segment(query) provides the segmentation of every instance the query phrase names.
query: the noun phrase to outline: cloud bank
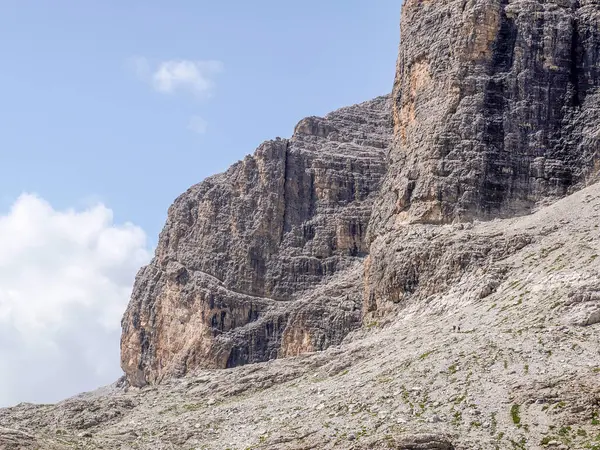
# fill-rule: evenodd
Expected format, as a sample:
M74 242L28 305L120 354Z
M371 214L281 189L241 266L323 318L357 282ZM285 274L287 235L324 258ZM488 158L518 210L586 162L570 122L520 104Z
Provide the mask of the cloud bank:
M79 211L71 210L57 211L49 203L34 195L24 194L16 200L9 212L0 218L0 407L24 401L37 402L53 402L77 393L111 383L121 375L119 364L120 318L127 304L135 275L140 266L148 262L151 257L143 230L131 224L115 225L111 210L102 205Z

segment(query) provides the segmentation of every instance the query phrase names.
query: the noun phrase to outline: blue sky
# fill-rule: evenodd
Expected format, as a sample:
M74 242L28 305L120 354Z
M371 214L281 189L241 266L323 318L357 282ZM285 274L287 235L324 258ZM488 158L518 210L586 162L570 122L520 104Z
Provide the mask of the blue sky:
M400 0L307 0L296 2L265 0L196 1L117 0L2 0L0 7L0 170L0 407L21 402L52 402L115 381L122 373L119 367L120 319L128 301L136 271L149 261L172 200L191 185L243 158L266 139L290 136L297 122L307 115L323 115L335 109L388 93L392 88L399 35Z
M116 221L130 221L142 227L154 245L171 201L186 188L252 152L262 140L289 136L298 120L307 115L321 115L342 106L362 101L391 91L398 43L400 0L306 0L300 3L269 0L244 1L62 0L31 2L4 0L0 17L0 51L3 61L0 77L0 149L0 163L4 173L0 180L0 211L5 211L21 192L35 192L58 208L83 206L100 200L114 211ZM209 98L199 98L187 90L159 93L132 71L131 58L144 58L154 70L162 61L221 61L223 70L212 77L215 86ZM187 126L194 115L206 122L205 134L194 133Z

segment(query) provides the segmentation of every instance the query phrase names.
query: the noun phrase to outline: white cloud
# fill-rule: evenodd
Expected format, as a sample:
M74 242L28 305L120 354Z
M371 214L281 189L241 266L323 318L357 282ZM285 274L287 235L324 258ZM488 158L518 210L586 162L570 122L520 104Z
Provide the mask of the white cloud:
M192 116L190 119L188 126L188 129L194 132L199 134L203 134L206 133L208 127L208 123L201 117L197 116Z
M204 61L180 60L170 60L161 62L157 64L153 64L144 57L134 57L128 62L135 74L142 80L150 83L156 91L167 94L175 93L180 91L190 93L199 98L206 98L211 96L215 87L214 77L223 71L223 64L219 61L210 60Z
M25 194L16 200L9 212L0 219L0 406L23 401L44 402L56 401L73 394L110 383L120 377L119 357L120 319L128 301L135 274L141 265L148 262L150 255L143 230L131 224L114 225L111 210L100 204L81 211L70 210L58 211L39 197Z

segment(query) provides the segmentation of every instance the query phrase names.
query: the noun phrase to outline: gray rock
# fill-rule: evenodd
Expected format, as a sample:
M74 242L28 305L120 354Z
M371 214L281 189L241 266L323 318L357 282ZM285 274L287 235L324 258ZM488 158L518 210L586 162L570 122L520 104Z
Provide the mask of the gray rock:
M401 29L401 41L393 96L394 142L390 155L390 167L373 211L369 228L370 260L367 266L365 312L386 311L392 302L399 302L416 294L422 298L444 291L462 275L465 267L479 264L478 259L499 251L513 252L509 247L527 245L516 235L510 243L492 239L470 245L444 238L438 225L523 215L597 180L600 130L599 85L600 5L594 1L459 0L432 1L413 0L404 2ZM598 315L582 312L571 320L575 323L595 323ZM479 296L484 299L497 288L496 279L479 289ZM441 265L432 266L428 261L441 261ZM448 253L439 246L447 246Z
M39 448L39 443L36 438L32 435L23 431L1 427L0 428L0 449L13 450L35 448Z
M481 0L452 0L436 1L408 0L404 3L401 26L401 41L393 98L395 140L389 172L373 216L372 230L376 236L398 223L449 223L480 218L508 217L529 213L540 200L560 197L596 179L600 132L600 113L597 89L600 83L600 55L598 51L600 16L597 1Z
M385 157L392 135L389 97L382 97L363 104L341 109L323 118L312 117L300 121L292 138L264 142L254 154L235 164L227 172L210 178L191 188L172 204L153 261L138 274L129 306L123 319L122 366L131 385L139 386L173 376L181 376L198 367L226 368L324 349L341 342L348 332L360 326L361 284L361 264L368 250L365 239L372 204L387 168Z

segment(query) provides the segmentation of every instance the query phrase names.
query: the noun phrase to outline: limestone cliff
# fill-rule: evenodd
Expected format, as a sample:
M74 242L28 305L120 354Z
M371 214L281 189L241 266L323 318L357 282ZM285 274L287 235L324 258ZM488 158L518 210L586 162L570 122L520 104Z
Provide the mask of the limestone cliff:
M123 320L122 365L131 383L138 385L184 374L196 367L224 368L317 350L339 343L350 330L360 326L362 298L360 288L361 262L367 252L365 237L373 201L387 168L385 159L391 137L391 117L388 96L359 105L339 110L324 118L310 117L297 124L293 138L264 142L253 155L234 165L225 173L212 177L193 187L177 199L170 209L153 261L139 272L128 309Z
M526 239L517 237L508 242L491 236L479 242L454 240L441 225L524 215L596 180L600 144L600 7L596 1L543 0L447 0L439 1L407 0L402 8L401 41L393 97L394 137L388 172L373 212L369 230L370 256L366 266L364 314L382 315L395 304L411 298L422 299L447 290L469 270L474 270L484 262L526 245ZM501 281L501 275L496 273L494 283Z
M270 141L223 174L209 178L178 198L172 207L153 262L139 273L123 323L122 366L132 384L142 385L185 374L197 367L225 368L324 349L343 340L348 333L373 317L382 317L409 299L422 302L447 291L465 275L514 254L532 242L528 235L469 236L470 222L526 215L596 180L600 132L600 6L592 0L405 0L401 23L401 43L392 98L381 98L333 113L325 118L310 117L298 123L292 139ZM487 281L480 287L482 298L494 291L505 275L500 266L485 275ZM461 223L467 227L460 240L451 225Z
M600 111L598 89L600 82L600 11L596 0L408 0L404 3L401 22L401 40L393 98L395 141L388 176L371 225L374 234L382 234L395 225L409 223L442 223L528 214L541 199L556 199L582 186L596 174L600 133Z

